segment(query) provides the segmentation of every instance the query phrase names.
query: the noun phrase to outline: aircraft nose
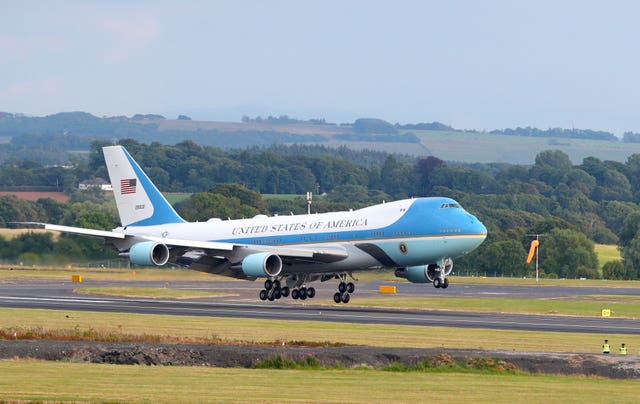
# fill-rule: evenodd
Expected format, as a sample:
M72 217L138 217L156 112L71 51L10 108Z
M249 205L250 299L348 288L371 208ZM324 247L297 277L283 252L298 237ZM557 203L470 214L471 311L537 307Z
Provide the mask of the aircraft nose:
M483 223L476 219L477 223L477 233L479 234L483 234L485 237L486 238L487 233L487 229L484 225Z
M481 222L474 216L469 214L470 219L471 221L470 225L470 229L469 229L471 234L483 235L486 237L487 233L487 229L482 222Z

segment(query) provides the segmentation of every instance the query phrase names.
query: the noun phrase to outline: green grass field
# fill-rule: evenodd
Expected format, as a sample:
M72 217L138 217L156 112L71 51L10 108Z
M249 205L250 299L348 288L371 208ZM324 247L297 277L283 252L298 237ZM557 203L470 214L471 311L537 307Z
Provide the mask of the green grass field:
M615 391L615 402L636 402L640 382L551 375L499 374L452 371L396 372L366 369L281 370L165 366L159 367L48 362L25 360L1 360L0 365L0 401L181 402L263 402L268 401L305 402L476 402L610 402ZM615 345L625 342L633 355L640 346L640 336L632 335L542 332L436 327L397 326L304 321L243 319L204 317L0 308L0 331L18 330L21 335L58 335L64 338L90 336L99 340L160 341L175 343L243 343L278 344L282 341L312 344L358 344L375 346L432 348L439 347L535 351L600 353L602 338L607 338ZM640 302L636 297L582 295L573 300L483 298L479 299L451 298L402 298L402 281L396 283L401 294L353 299L353 304L431 309L473 309L483 311L515 311L563 314L597 315L601 307L611 308L616 316L638 317ZM70 280L71 274L82 274L85 279L167 281L192 279L228 279L183 269L135 269L25 268L10 270L5 267L0 270L0 283L17 278ZM168 287L158 289L125 287L101 289L79 285L85 292L168 298L191 298L204 296L202 291L175 290ZM541 279L538 285L544 287L563 285L589 286L638 287L638 282L561 280ZM453 282L507 285L536 284L534 279L502 278L454 278ZM362 280L398 280L388 271L361 275Z
M199 367L158 367L26 361L22 360L1 360L0 365L0 400L98 402L253 402L317 402L334 403L409 402L413 403L428 402L466 403L471 402L503 403L526 402L563 403L569 402L584 403L637 402L637 394L640 384L636 381L544 375L462 373L458 372L395 372L365 369L309 370L228 369Z
M625 342L635 354L640 344L639 335L538 332L510 330L474 329L442 327L394 326L375 324L353 324L311 321L245 319L192 316L147 315L131 313L99 313L95 312L0 308L0 329L17 329L33 334L52 334L73 335L104 335L106 340L118 340L118 335L124 340L158 340L192 342L220 341L230 343L274 343L278 341L300 341L316 344L332 343L343 344L357 344L384 347L405 347L428 348L445 347L479 349L504 349L508 350L599 353L603 339L608 338L614 343Z
M595 251L597 255L600 266L601 267L606 263L612 261L620 260L621 256L620 251L616 245L609 245L595 244Z
M408 309L469 311L473 312L500 313L543 314L600 317L602 309L610 309L613 317L640 318L640 297L628 296L602 295L601 296L580 296L576 298L558 299L519 299L494 297L480 298L443 298L439 297L409 298L398 296L391 296L368 298L361 298L357 297L353 299L353 305L369 307L376 307Z
M288 200L293 200L297 198L306 198L306 195L290 194L262 194L263 199L267 200L267 199ZM318 196L314 195L314 199Z
M602 160L612 160L624 163L631 154L640 153L640 144L583 139L560 139L517 136L495 135L484 133L473 133L417 130L409 130L422 139L421 143L432 152L434 156L446 161L454 161L476 163L505 162L515 164L534 164L536 155L545 150L560 150L567 154L574 164L580 164L585 157L593 156Z
M165 198L169 201L169 203L173 205L177 203L181 202L189 198L192 194L193 193L164 193Z

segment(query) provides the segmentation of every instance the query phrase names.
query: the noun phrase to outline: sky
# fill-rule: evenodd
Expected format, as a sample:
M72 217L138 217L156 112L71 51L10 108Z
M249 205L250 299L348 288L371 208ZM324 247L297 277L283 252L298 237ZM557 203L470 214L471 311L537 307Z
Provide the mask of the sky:
M609 131L621 136L626 131L640 132L640 1L553 0L517 1L484 0L414 1L315 0L157 1L148 0L22 1L0 0L0 111L42 116L65 111L87 111L97 116L132 115L138 113L160 113L171 119L183 112L194 119L240 121L242 115L286 115L300 119L322 118L335 123L350 122L362 117L376 117L393 123L442 122L461 129L489 130L520 126L576 128Z

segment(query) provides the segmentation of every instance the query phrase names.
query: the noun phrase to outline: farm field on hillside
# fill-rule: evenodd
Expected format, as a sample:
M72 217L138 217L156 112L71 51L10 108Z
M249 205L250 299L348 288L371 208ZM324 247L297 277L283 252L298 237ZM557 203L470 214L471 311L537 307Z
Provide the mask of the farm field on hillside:
M592 156L602 160L609 160L625 162L629 156L635 153L640 153L640 144L582 139L564 139L533 137L497 135L490 134L436 131L411 131L422 139L422 145L428 149L435 156L446 161L455 161L471 163L476 162L484 163L495 162L502 162L516 164L534 164L536 155L545 150L560 150L567 154L574 164L580 164L585 157Z

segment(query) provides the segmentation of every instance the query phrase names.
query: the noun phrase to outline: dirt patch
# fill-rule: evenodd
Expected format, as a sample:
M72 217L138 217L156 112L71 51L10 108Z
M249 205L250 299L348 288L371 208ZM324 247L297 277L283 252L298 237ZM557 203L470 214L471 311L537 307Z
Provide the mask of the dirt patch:
M4 196L11 195L15 196L19 198L31 201L36 201L42 198L50 198L58 202L65 203L71 198L63 192L35 192L27 191L23 192L1 191L0 196Z
M29 358L45 360L134 365L237 367L248 368L279 355L296 361L313 356L321 366L351 368L360 366L378 369L393 365L415 366L427 359L438 365L450 361L458 363L498 363L507 369L512 369L534 373L599 376L608 378L631 379L640 379L640 357L636 355L614 355L608 356L576 353L572 354L535 352L493 351L438 348L428 349L406 348L388 348L361 346L319 347L289 346L217 345L143 343L116 343L73 341L36 340L1 340L0 345L0 359Z

